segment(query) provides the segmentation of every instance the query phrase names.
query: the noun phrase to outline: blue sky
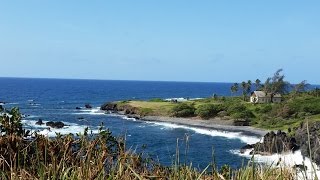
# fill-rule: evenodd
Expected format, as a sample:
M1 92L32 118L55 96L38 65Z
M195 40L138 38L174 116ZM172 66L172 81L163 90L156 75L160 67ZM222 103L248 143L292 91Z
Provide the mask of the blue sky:
M310 83L320 84L319 74L320 60L320 1L277 0L271 1L225 1L203 0L199 1L177 0L168 0L154 1L150 0L104 1L80 1L76 0L60 1L36 1L32 0L24 1L5 0L0 2L0 62L2 66L0 77L30 77L136 80L193 81L220 82L234 82L259 78L263 80L274 73L278 68L283 68L287 79L291 82L299 82L306 79Z

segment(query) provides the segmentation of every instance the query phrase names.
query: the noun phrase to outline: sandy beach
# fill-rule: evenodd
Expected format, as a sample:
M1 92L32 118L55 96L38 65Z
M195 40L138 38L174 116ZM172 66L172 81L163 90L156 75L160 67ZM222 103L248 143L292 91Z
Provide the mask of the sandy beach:
M201 128L218 130L234 132L242 132L243 134L256 136L261 137L265 135L268 131L267 130L259 129L254 127L248 126L236 126L232 125L232 120L211 119L209 120L202 120L191 118L179 118L173 117L153 116L146 116L141 118L141 120L145 121L149 121L162 122L188 126Z

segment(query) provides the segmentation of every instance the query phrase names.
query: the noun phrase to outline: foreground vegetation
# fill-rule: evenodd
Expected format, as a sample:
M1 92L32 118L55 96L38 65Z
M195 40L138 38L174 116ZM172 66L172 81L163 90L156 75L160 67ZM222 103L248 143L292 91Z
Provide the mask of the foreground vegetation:
M179 163L179 150L177 149L176 159L171 167L166 167L162 166L141 154L137 154L131 151L126 149L123 139L112 136L111 132L101 127L99 134L88 134L88 129L81 134L73 135L59 135L58 133L56 138L50 138L39 135L34 132L27 131L22 128L20 113L17 108L13 108L10 112L3 112L0 117L1 124L0 149L0 178L3 179L191 179L290 179L294 179L295 175L295 171L284 167L274 168L270 166L256 166L253 160L247 165L237 170L231 170L227 165L218 170L212 161L205 170L200 170L189 165Z

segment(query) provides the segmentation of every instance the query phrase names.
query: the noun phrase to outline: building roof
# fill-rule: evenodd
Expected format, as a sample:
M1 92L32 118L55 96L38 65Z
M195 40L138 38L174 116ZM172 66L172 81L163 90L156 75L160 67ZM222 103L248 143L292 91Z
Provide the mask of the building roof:
M266 93L263 91L254 91L253 94L254 94L258 97L266 97Z
M255 91L251 94L255 94L257 98L258 97L263 97L270 96L270 92L268 95L265 91ZM281 98L282 97L281 94L277 93L276 92L273 96L273 98Z

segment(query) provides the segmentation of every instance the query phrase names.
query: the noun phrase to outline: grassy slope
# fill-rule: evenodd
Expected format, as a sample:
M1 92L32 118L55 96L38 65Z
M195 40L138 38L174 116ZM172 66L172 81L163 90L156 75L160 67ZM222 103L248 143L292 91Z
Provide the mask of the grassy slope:
M250 120L252 126L270 130L289 130L287 129L300 126L300 123L307 119L310 121L320 121L320 114L314 113L312 114L308 111L316 111L313 109L318 109L320 102L320 97L312 97L305 94L294 98L288 96L285 97L285 101L280 104L252 104L248 102L243 101L240 97L230 97L222 99L218 99L208 98L199 100L195 100L184 102L188 104L193 104L195 108L197 108L202 105L209 104L221 104L227 108L233 104L242 104L256 116ZM173 107L177 106L177 103L158 101L125 101L117 103L120 105L129 105L133 107L137 107L141 115L168 116L172 116L172 111ZM290 107L290 110L285 109L284 107Z

